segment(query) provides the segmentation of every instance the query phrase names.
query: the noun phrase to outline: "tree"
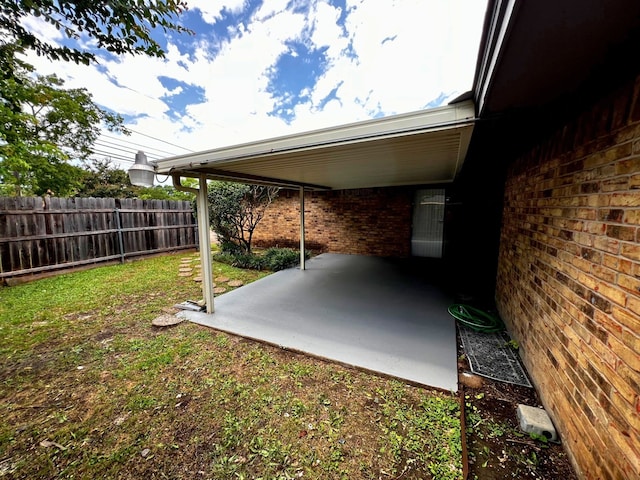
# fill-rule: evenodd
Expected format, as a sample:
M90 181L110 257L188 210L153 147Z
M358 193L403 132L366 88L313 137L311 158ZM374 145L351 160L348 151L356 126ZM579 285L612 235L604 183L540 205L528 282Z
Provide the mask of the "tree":
M33 157L29 170L25 175L25 183L30 187L27 193L39 196L47 194L63 197L74 196L82 186L82 182L84 171L82 168L53 157L46 158L40 157ZM15 194L15 189L11 185L7 185L7 190L9 194Z
M30 15L40 18L52 25L70 39L79 40L85 35L97 41L97 48L104 49L117 55L124 54L142 54L159 57L164 57L164 52L160 46L152 37L152 31L158 28L164 31L191 32L177 22L179 15L187 9L187 3L181 0L60 0L52 1L16 0L0 0L0 31L9 39L8 43L16 43L22 48L30 49L53 60L61 60L87 64L96 60L95 54L85 49L50 44L39 39L25 28L23 19Z
M179 16L187 7L183 0L65 0L45 1L23 0L0 0L0 191L20 195L24 193L38 193L56 188L60 191L71 192L76 184L72 181L65 183L64 178L75 172L66 162L72 158L80 160L86 158L101 126L126 132L122 127L122 118L98 107L85 89L64 90L62 79L52 76L37 76L30 65L19 57L29 49L52 60L61 60L87 64L96 61L96 53L81 45L91 45L92 49L103 49L114 54L142 54L158 57L164 57L163 49L152 37L153 30L191 32L178 23ZM30 15L41 18L55 27L72 41L78 41L75 47L48 43L40 39L25 27L24 19Z
M210 184L208 198L209 203L210 225L222 243L223 249L234 246L249 254L251 253L251 245L253 233L268 207L278 195L279 188L275 187L242 184L216 181Z
M121 169L114 167L109 159L95 160L83 171L82 184L76 195L80 197L91 197L102 198L106 197L115 198L132 198L136 197L136 188L131 185L127 172Z
M144 200L168 200L187 201L194 202L195 199L195 195L191 193L176 190L172 185L157 185L152 187L138 187L138 192L137 197Z
M173 186L165 185L146 188L133 186L130 182L128 174L125 170L115 167L109 159L101 160L94 160L90 163L85 162L85 169L81 169L80 184L75 194L81 197L139 198L145 200L180 200L193 201L194 194L177 191Z
M101 109L93 102L91 94L85 89L63 89L64 82L54 75L45 76L34 75L31 67L16 59L12 65L11 77L0 79L1 96L0 101L0 179L7 190L18 196L24 194L41 194L49 190L59 195L69 195L77 185L77 169L66 163L71 159L85 160L92 152L92 145L99 136L101 125L112 131L124 131L121 117ZM20 50L14 47L14 54Z

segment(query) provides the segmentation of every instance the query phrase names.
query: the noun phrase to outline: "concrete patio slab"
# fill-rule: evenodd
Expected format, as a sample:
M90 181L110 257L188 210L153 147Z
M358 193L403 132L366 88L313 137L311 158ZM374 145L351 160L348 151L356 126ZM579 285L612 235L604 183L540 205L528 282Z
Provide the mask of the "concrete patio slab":
M278 272L215 298L215 314L185 311L179 314L191 321L230 333L262 341L421 384L451 391L457 391L457 379L455 323L446 310L452 301L442 288L428 280L428 272L416 267L417 260L399 260L352 255L322 254L308 261L306 270L290 269Z

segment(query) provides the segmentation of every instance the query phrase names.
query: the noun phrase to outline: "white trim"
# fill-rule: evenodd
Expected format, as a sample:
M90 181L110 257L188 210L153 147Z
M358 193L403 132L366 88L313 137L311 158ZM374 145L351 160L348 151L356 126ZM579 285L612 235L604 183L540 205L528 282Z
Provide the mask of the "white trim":
M481 61L477 84L475 87L478 110L478 116L481 117L483 112L487 92L493 79L494 71L502 52L515 9L517 0L498 0L495 6L490 25L484 52ZM506 1L505 11L503 15L499 13Z
M291 135L172 157L156 161L158 174L169 174L204 166L215 168L230 165L245 160L265 157L285 153L302 152L330 146L355 144L373 139L386 138L441 130L474 123L475 117L475 109L471 100L433 109L393 116Z

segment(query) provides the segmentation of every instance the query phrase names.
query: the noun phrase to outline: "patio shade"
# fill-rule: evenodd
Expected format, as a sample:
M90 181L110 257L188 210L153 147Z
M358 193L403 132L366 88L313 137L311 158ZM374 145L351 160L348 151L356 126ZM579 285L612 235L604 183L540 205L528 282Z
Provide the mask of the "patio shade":
M468 100L447 106L324 129L168 158L157 161L157 173L190 176L205 174L211 179L229 180L259 184L270 184L293 188L302 187L309 189L346 189L425 184L451 183L463 164L474 125L475 108L472 101Z

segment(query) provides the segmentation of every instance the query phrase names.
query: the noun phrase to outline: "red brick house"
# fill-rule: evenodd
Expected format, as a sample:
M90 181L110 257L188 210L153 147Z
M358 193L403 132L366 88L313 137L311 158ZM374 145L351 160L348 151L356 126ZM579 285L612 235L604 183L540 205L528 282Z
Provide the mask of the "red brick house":
M640 4L637 0L536 2L519 0L490 0L472 93L450 106L407 116L379 120L159 161L158 172L199 177L206 194L206 177L285 185L296 190L282 194L254 235L263 244L299 242L300 232L299 192L306 192L305 238L311 246L333 252L401 256L411 256L417 190L444 189L446 199L442 255L456 274L460 290L484 302L494 301L512 336L520 343L523 359L582 479L640 479L640 54Z

